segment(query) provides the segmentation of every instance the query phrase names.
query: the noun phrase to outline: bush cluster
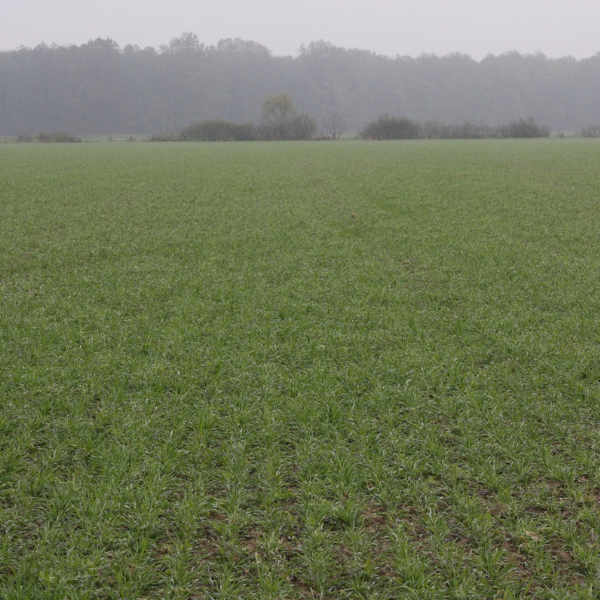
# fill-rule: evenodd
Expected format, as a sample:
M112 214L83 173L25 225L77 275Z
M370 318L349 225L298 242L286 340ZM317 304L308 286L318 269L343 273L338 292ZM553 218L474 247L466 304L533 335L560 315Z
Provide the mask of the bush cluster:
M317 134L317 126L316 122L310 115L304 114L300 114L295 116L283 127L267 123L262 123L258 129L258 139L270 141L276 140L297 141L314 139Z
M253 141L257 139L258 135L256 127L250 123L237 123L219 119L213 119L200 122L194 122L183 129L177 134L177 141Z
M37 137L39 142L48 143L78 143L82 141L81 139L69 133L65 132L48 132L44 133L40 133Z
M18 135L13 140L18 143L30 143L36 141L44 143L78 143L82 141L81 139L67 132L46 132L33 136L26 133Z
M248 123L239 123L218 119L193 122L178 132L158 134L150 137L149 141L242 141L265 140L304 140L317 139L317 123L310 115L297 113L292 96L285 91L265 98L263 103L262 120L259 126ZM496 127L468 122L457 124L446 124L433 121L420 122L404 117L397 117L386 114L369 123L359 134L360 138L376 140L441 139L527 138L549 137L551 131L547 126L537 124L532 117L526 119L522 118ZM327 120L324 126L329 133L329 139L340 139L344 122L338 115ZM594 128L588 130L589 137L593 134Z
M360 132L359 136L364 139L383 140L416 139L473 139L496 138L530 138L547 137L551 134L548 127L537 124L533 118L516 120L497 127L467 122L459 124L447 124L431 121L423 123L405 118L399 118L385 115L370 123Z
M193 122L178 132L166 132L149 136L148 140L152 142L187 141L207 141L211 142L275 140L304 140L315 139L317 132L317 126L315 120L308 115L300 114L287 124L283 136L277 129L266 124L262 124L258 127L250 123L237 123L219 119Z
M153 134L148 137L148 142L171 142L178 141L178 134L175 132L165 132L161 133Z
M423 138L423 130L422 125L407 118L399 118L386 115L378 117L378 119L369 123L362 131L359 136L365 139L384 140L415 139Z
M224 142L227 141L254 141L260 139L260 135L258 130L253 124L247 123L237 123L219 119L213 119L204 121L195 121L177 132L165 132L149 136L148 141L153 142L198 141Z
M481 139L498 137L496 131L493 127L486 125L467 122L456 124L448 124L431 121L426 121L422 127L423 137L427 139Z

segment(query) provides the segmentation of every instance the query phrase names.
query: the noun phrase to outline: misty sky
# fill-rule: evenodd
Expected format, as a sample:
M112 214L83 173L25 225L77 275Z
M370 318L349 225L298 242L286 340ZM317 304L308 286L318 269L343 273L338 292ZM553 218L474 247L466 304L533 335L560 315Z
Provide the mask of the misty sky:
M278 55L296 55L300 44L323 39L339 46L372 50L380 54L417 56L422 53L444 54L459 51L480 59L489 53L498 54L511 50L529 53L540 51L551 57L572 56L579 58L588 57L600 52L598 25L600 21L600 0L243 0L0 0L0 50L11 50L21 45L32 47L40 43L79 44L98 37L110 37L124 47L128 43L157 47L187 30L196 33L202 43L213 44L222 38L237 37L262 43Z

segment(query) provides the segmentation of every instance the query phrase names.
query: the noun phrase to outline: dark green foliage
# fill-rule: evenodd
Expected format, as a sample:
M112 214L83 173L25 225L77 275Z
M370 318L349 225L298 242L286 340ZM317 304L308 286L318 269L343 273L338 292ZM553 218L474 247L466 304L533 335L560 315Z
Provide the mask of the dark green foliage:
M250 123L236 123L219 119L214 119L205 121L192 123L180 131L177 137L178 141L254 141L257 137L256 127Z
M521 118L518 120L509 122L499 128L499 136L503 138L535 138L548 137L550 134L550 129L546 126L537 124L534 119L531 117L527 119Z
M385 140L417 139L423 136L422 128L420 124L412 121L407 118L398 118L387 115L381 116L376 120L370 123L360 132L360 136L364 139Z

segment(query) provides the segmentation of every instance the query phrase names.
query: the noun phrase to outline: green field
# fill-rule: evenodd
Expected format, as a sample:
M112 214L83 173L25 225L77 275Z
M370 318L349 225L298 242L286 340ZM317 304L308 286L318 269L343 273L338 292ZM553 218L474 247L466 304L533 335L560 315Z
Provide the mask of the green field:
M593 140L492 141L469 142L1 145L0 150L0 595L1 599L384 598L389 599L600 598L600 144Z

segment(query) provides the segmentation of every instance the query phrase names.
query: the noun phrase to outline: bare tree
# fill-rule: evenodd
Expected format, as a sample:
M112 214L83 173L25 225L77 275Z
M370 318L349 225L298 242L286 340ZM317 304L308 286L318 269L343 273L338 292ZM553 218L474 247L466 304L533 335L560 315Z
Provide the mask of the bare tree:
M290 94L285 92L280 93L266 98L263 103L262 117L264 130L271 139L285 140L292 137L292 124L296 116L296 109L292 98Z
M599 138L600 136L600 124L591 126L588 127L583 129L581 133L582 137Z
M346 127L346 123L342 117L338 115L333 115L327 118L323 124L324 129L326 133L331 139L335 140L339 140L342 136Z
M512 121L500 127L500 137L507 138L526 138L549 137L550 133L550 129L546 126L542 125L538 125L532 117L527 119L521 118L516 121Z

